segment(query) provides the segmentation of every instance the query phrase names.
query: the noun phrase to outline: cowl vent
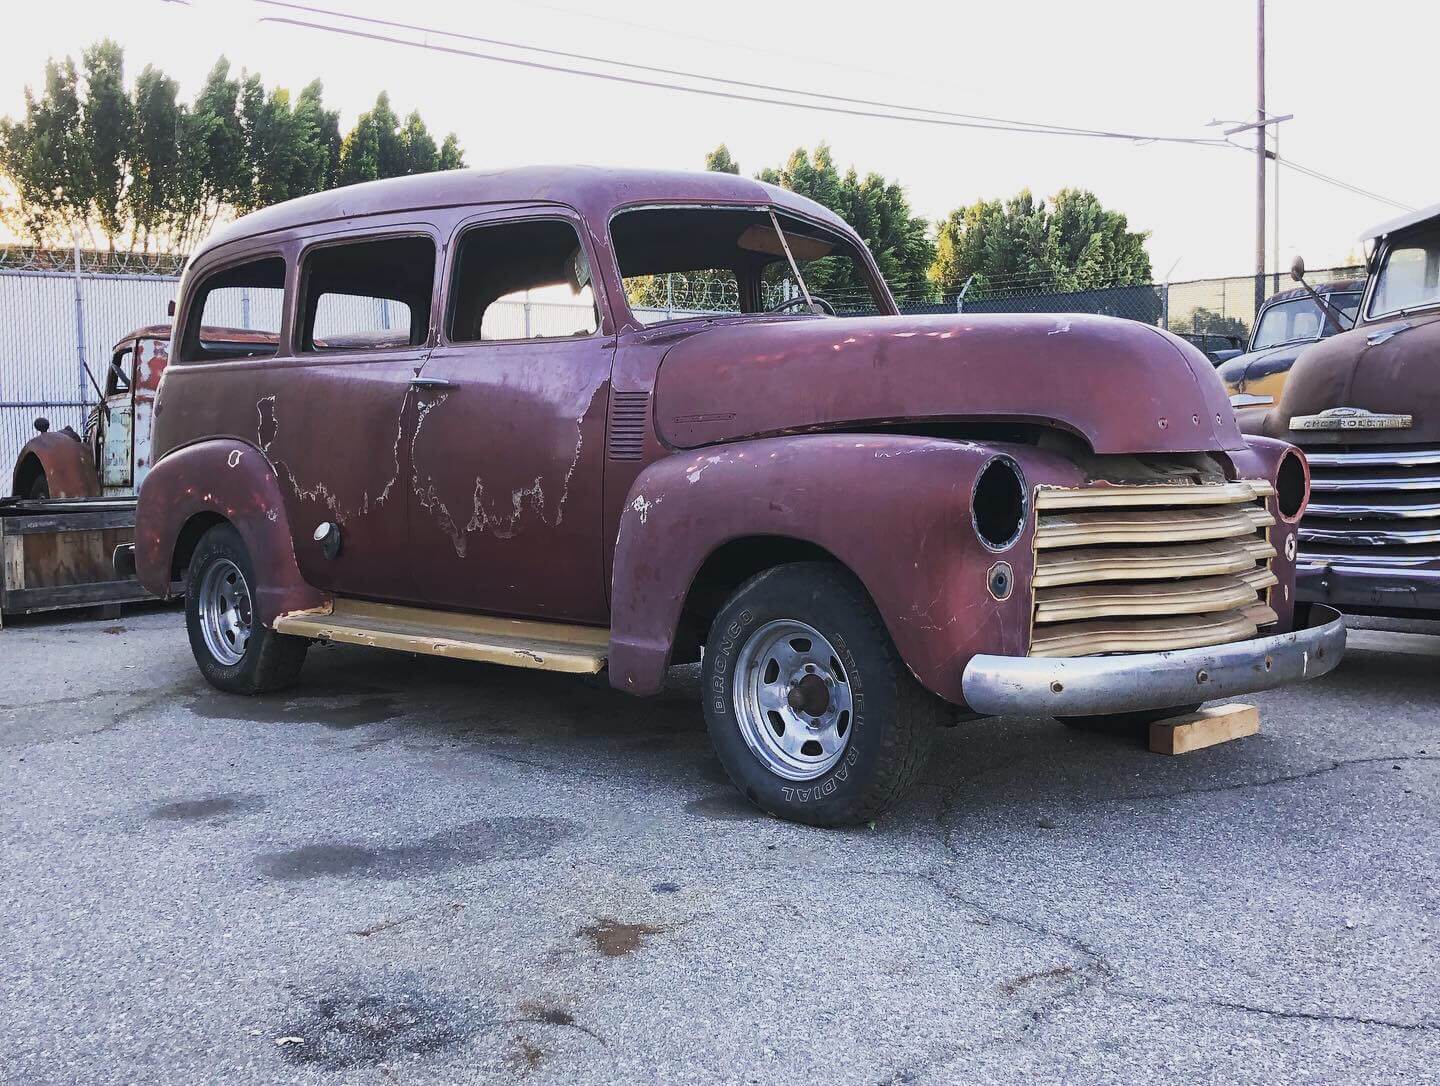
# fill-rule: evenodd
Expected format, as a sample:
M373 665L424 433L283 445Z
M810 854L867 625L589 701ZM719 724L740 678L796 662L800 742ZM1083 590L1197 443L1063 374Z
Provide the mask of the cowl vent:
M607 446L608 457L613 460L639 460L643 457L649 411L649 394L645 392L618 392L612 391Z

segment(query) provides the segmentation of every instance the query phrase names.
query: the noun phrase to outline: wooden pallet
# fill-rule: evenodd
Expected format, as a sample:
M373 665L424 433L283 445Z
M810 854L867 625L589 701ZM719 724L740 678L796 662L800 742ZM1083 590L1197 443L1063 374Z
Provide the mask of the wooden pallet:
M111 563L116 546L133 542L136 501L135 497L78 499L6 500L0 503L0 626L5 618L53 610L142 601L153 597L132 577L119 578Z

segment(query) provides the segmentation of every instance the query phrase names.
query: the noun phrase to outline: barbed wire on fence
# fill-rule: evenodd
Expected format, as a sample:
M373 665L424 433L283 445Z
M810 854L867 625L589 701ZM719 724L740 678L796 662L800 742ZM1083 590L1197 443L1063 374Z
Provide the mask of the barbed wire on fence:
M86 274L103 274L156 276L174 278L183 273L189 254L116 252L81 249L79 253L80 270ZM0 246L0 272L50 272L71 273L75 271L77 255L75 250L55 249L18 245Z

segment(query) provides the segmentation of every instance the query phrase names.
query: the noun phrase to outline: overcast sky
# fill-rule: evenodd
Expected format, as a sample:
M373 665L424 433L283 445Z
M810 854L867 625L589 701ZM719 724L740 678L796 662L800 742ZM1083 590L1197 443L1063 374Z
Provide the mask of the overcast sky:
M0 113L19 113L25 84L41 84L44 60L108 35L124 45L129 76L155 62L192 94L218 54L294 91L318 75L346 128L383 87L401 113L417 107L438 136L455 130L472 166L497 167L548 161L700 169L705 152L725 141L746 173L781 162L795 146L829 140L838 162L902 181L917 211L933 219L977 198L1008 197L1026 185L1042 197L1066 185L1089 188L1151 235L1149 247L1158 279L1177 261L1174 279L1248 272L1253 263L1254 159L1235 150L974 131L737 102L526 69L260 22L275 11L246 0L49 0L9 6L6 63L0 71ZM735 0L703 4L498 0L465 4L434 0L301 0L320 7L694 72L918 106L1075 126L1182 136L1212 136L1211 118L1253 118L1255 0L1041 0L792 4ZM1440 4L1429 0L1269 0L1269 103L1270 112L1296 114L1282 129L1281 156L1413 206L1440 201L1440 141L1435 140L1436 41L1440 41ZM1355 235L1398 209L1285 170L1281 188L1281 265L1301 251L1312 268L1338 262L1357 249Z

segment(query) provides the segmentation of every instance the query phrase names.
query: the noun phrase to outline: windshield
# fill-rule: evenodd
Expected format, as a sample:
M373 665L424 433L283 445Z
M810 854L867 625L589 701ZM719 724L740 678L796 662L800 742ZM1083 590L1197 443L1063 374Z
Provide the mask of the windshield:
M767 208L649 207L617 213L611 225L612 241L630 311L643 325L709 315L774 312L804 314L810 311L785 251L787 245L813 302L819 310L845 316L888 311L888 303L875 295L865 262L851 242L841 235L777 211L774 215L785 235L783 245Z
M1374 317L1440 303L1440 227L1433 227L1427 231L1409 239L1393 243L1384 256L1384 262L1377 275L1367 316Z
M1318 339L1336 333L1335 325L1312 297L1303 297L1273 304L1264 309L1249 348L1253 351L1293 342ZM1359 303L1359 293L1335 293L1324 295L1341 317L1337 318L1342 330L1353 327Z

